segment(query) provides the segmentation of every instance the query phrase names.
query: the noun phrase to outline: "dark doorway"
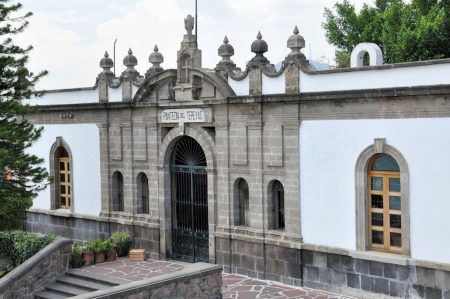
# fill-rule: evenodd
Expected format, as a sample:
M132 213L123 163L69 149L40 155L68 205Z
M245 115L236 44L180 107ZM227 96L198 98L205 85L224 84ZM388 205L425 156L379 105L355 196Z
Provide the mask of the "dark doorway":
M172 157L171 164L172 192L172 258L178 260L190 262L209 262L209 257L208 206L208 201L206 159L205 155L200 145L192 137L182 137L175 146Z

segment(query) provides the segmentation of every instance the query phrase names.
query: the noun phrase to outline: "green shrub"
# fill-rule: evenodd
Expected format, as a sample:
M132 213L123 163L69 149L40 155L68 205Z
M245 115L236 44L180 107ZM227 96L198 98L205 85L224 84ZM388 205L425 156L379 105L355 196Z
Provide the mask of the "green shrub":
M111 240L107 239L103 241L103 245L106 252L109 252L112 248L113 247L112 244Z
M7 274L7 273L6 269L0 268L0 278L1 278Z
M84 248L83 247L83 252L87 252L96 250L95 249L95 245L93 240L92 242L88 242Z
M11 260L14 267L18 266L38 252L56 239L56 237L52 235L39 235L22 231L2 231L0 234L0 257L2 257Z
M97 239L92 242L92 246L96 254L97 253L104 253L105 251L104 244L103 240L99 239Z
M132 241L131 235L126 231L118 231L114 233L113 233L111 237L111 241L113 245L117 250L118 252L118 256L124 256L127 254Z
M72 255L73 257L77 257L82 255L82 253L81 249L77 243L73 243L72 246Z

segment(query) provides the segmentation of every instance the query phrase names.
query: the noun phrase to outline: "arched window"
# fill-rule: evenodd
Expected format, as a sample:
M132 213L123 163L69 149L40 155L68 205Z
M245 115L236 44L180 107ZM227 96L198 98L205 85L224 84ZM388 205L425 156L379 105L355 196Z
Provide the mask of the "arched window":
M148 193L149 195L148 184L148 179L145 173L140 173L137 178L137 191L138 209L138 213L143 214L148 214L149 212L149 198Z
M368 171L368 176L369 222L369 245L372 250L400 253L402 252L402 204L400 172L400 168L397 162L392 156L385 154L379 154L372 158L369 164Z
M282 184L277 180L275 180L269 185L271 213L272 217L271 221L272 221L270 228L277 230L283 230L285 227L285 221L284 188Z
M235 214L235 225L244 226L249 226L249 191L247 181L242 178L240 178L235 181L234 187L235 207L236 205Z
M61 146L57 148L55 155L56 165L55 174L55 179L56 191L59 207L62 208L69 209L71 206L71 172L70 157L68 152L65 147Z
M124 207L123 186L123 178L122 174L118 171L117 171L113 174L112 181L112 191L113 207L113 211L124 211Z

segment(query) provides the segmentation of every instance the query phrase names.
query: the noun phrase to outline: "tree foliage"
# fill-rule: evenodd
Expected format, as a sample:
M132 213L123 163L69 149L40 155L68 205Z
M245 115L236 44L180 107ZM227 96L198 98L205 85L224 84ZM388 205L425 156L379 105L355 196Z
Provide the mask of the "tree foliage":
M28 54L32 50L31 46L24 48L14 44L12 37L24 31L28 24L27 18L31 16L31 12L21 13L22 4L9 0L0 0L0 230L21 228L26 215L26 210L31 207L33 198L45 187L48 181L48 172L41 165L43 159L27 153L27 149L40 137L42 128L36 128L25 119L25 115L32 112L32 107L22 104L22 100L30 98L34 95L30 87L38 80L47 73L44 71L36 75L27 71Z
M375 0L373 7L365 4L358 13L354 6L347 0L334 4L334 10L326 7L324 15L326 20L323 24L328 42L336 47L336 60L339 67L349 67L350 53L357 44L363 42L370 42L378 44L383 50L385 62L392 63L446 58L450 57L450 0L412 0L408 3L401 0Z

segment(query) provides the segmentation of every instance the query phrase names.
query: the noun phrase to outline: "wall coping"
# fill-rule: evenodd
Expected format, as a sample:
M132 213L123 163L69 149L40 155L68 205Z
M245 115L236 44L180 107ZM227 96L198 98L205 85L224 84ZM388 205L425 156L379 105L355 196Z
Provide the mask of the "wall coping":
M183 269L177 272L163 275L143 280L117 286L106 289L80 295L70 298L77 299L100 298L112 298L142 291L148 289L154 289L166 285L168 285L182 281L216 273L221 273L224 267L217 265L213 265L205 263L196 263L194 264L190 264Z
M301 245L301 249L339 255L345 255L349 256L353 258L384 263L394 264L398 265L407 266L413 266L445 271L450 272L450 264L416 259L406 256L388 253L377 252L373 251L360 251L317 245L313 244L303 243Z
M59 238L54 241L45 247L23 263L14 269L6 275L0 280L0 290L4 289L9 285L19 279L23 276L30 272L30 270L45 258L49 256L53 252L61 248L62 246L72 244L72 240L64 238Z

